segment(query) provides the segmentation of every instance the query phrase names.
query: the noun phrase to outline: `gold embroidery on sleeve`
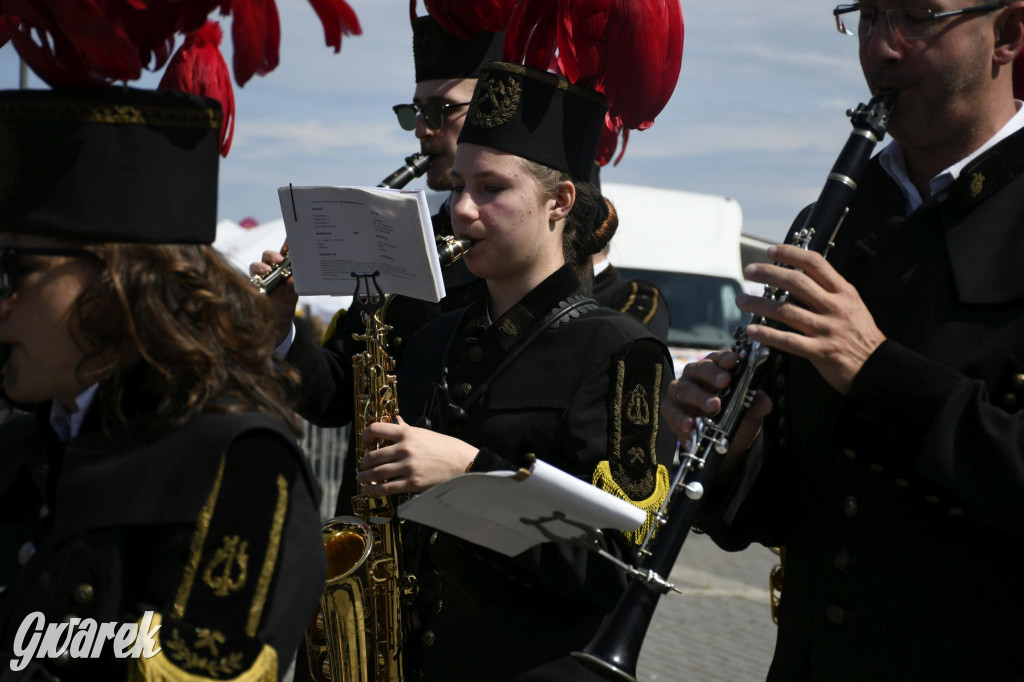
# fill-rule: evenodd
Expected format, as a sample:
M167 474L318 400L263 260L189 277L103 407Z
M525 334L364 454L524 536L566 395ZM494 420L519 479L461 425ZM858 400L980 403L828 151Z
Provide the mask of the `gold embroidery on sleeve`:
M270 583L272 579L279 551L284 521L287 511L289 494L288 483L284 476L279 474L277 478L278 497L273 519L267 550L249 613L245 633L251 637L255 636L265 604Z
M185 609L199 565L203 547L222 482L225 466L225 459L222 455L217 476L210 494L200 513L190 547L189 559L183 569L183 576L177 592L172 609L174 616L179 619L184 618Z
M247 552L248 542L243 540L238 535L224 536L221 546L207 564L203 574L203 582L212 589L214 594L219 597L226 597L231 593L241 590L244 586L247 578L248 556ZM237 565L237 571L232 569Z

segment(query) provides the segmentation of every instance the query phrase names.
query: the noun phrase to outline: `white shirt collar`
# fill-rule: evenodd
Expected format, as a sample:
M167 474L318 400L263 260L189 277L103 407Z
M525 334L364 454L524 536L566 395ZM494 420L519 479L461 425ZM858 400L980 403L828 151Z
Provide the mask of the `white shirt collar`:
M77 436L80 430L88 409L95 397L99 384L97 383L88 388L75 399L76 410L70 411L59 399L54 399L51 404L50 423L57 435L60 442L65 443Z
M991 138L969 155L934 176L929 183L930 194L933 195L943 190L956 180L964 167L987 150L1014 133L1024 128L1024 102L1015 99L1017 113ZM883 168L898 185L907 199L906 215L908 215L922 205L924 201L914 184L910 179L906 167L903 149L898 141L894 140L879 154L879 160Z
M594 274L594 278L600 274L611 265L610 260L606 259L593 266Z

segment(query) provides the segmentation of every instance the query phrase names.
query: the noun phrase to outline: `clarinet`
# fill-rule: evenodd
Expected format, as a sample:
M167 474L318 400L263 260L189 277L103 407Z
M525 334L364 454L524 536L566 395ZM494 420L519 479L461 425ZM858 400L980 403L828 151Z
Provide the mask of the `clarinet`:
M419 152L406 157L404 165L388 176L377 185L377 187L399 189L415 178L420 177L429 167L433 157ZM249 279L262 295L269 295L288 279L292 276L290 256L286 255L281 263L275 265L271 271L264 276L254 275Z
M734 349L739 358L730 386L721 393L722 408L715 418L698 419L674 476L672 487L638 553L640 566L626 569L632 579L620 601L585 649L571 654L588 668L611 679L635 681L637 659L660 595L676 589L667 579L688 535L707 482L712 480L737 431L743 415L756 394L754 386L769 355L769 348L751 340L742 328L737 331ZM833 167L819 196L802 227L795 232L789 243L825 254L831 247L856 192L858 182L877 143L885 136L896 92L887 90L848 113L854 128ZM784 303L790 294L775 287L765 287L764 298ZM766 319L760 315L753 323L766 324ZM659 532L651 543L654 527Z

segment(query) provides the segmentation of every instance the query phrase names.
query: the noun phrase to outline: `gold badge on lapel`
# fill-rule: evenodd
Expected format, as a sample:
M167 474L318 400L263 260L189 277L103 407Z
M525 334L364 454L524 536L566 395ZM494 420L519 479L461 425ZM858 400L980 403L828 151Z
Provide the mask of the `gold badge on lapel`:
M970 186L970 194L971 198L976 199L982 192L984 185L985 178L983 174L979 172L976 172L972 174Z
M511 337L518 335L519 331L515 323L511 319L507 318L499 324L499 330L504 334Z
M495 128L512 120L520 109L521 103L522 88L519 82L512 76L501 77L493 75L488 75L478 85L477 93L472 100L467 116L468 120L472 125L484 129Z

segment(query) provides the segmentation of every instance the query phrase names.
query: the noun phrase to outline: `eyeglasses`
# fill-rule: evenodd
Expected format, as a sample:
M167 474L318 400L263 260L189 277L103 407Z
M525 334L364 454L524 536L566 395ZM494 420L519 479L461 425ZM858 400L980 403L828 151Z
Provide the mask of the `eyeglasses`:
M432 102L423 105L413 104L401 104L392 106L401 127L405 130L411 131L415 129L418 117L421 113L427 126L432 130L438 130L442 127L444 117L450 109L466 106L471 102L455 103Z
M1010 3L1004 1L941 12L936 12L930 9L918 7L904 7L881 10L875 8L861 7L859 3L840 5L833 10L838 31L845 35L865 37L870 35L878 16L883 13L893 34L898 35L905 40L925 40L933 37L939 33L938 20L960 15L988 13L1005 7Z
M63 256L90 259L103 262L102 258L94 252L79 248L18 247L0 247L0 299L10 298L14 294L18 284L19 276L25 272L19 265L20 256Z

